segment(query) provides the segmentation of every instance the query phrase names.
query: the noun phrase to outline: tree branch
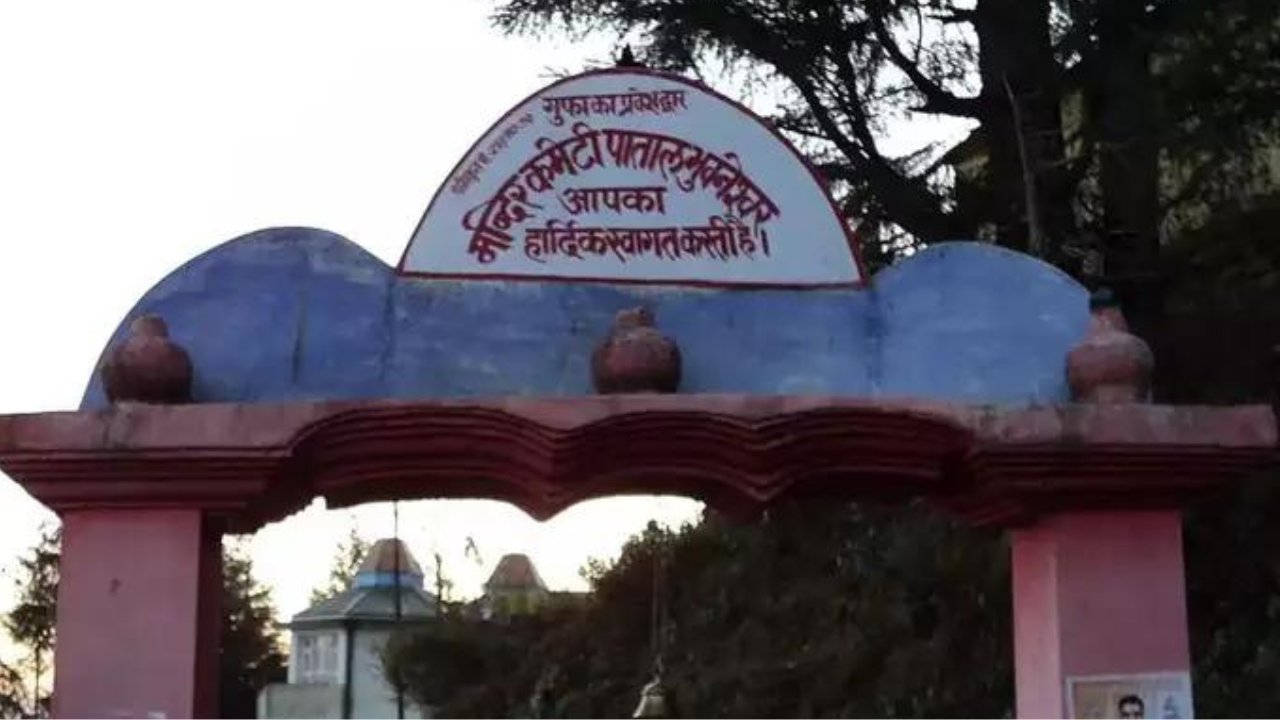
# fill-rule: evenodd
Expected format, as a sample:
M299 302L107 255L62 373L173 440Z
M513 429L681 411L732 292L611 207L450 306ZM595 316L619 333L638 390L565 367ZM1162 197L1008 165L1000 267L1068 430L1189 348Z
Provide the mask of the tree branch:
M863 146L868 157L880 162L885 162L884 157L879 153L871 126L871 121L867 114L861 97L856 73L847 53L838 48L833 50L833 60L836 70L838 87L844 91L848 98L847 102L843 103L841 109L851 118L854 134Z
M872 185L877 199L896 224L925 241L944 240L958 236L959 232L954 219L943 211L938 198L916 180L905 176L871 148L863 147L841 129L809 80L801 75L785 75L792 81L811 110L817 123L847 158L862 180ZM860 109L850 117L857 136L869 136L870 130Z
M1204 162L1197 165L1182 183L1180 188L1170 197L1161 203L1161 216L1166 215L1172 212L1179 206L1198 194L1208 183L1216 168L1212 162Z
M1039 200L1036 175L1030 161L1022 120L1021 110L1007 76L1002 78L1010 107L1022 170L1029 238L1028 249L1033 256L1044 257L1046 246L1039 210Z
M811 139L829 142L830 138L824 133L805 124L799 119L787 117L774 117L772 120L773 124L780 130Z
M978 119L982 117L982 103L979 97L962 98L952 93L924 74L916 63L912 62L901 49L884 22L884 15L887 11L882 2L873 2L868 14L873 32L890 61L905 74L915 88L923 95L925 102L918 111L931 113Z
M949 12L945 13L932 14L928 17L943 24L951 25L960 24L970 24L974 22L977 13L971 9L954 9Z

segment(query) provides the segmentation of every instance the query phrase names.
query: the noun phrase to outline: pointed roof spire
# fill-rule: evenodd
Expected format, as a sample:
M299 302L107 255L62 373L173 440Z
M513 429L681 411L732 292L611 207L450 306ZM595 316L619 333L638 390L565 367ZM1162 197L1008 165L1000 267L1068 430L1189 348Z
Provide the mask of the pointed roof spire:
M396 584L396 571L398 566L401 585L421 588L423 584L423 571L405 544L399 539L385 538L377 541L369 551L357 572L353 583L354 587L389 587Z
M528 556L523 554L507 554L502 557L485 585L486 591L503 590L524 590L547 591L546 586L536 568Z
M645 66L637 60L630 45L626 44L623 48L616 64L618 68L641 68Z

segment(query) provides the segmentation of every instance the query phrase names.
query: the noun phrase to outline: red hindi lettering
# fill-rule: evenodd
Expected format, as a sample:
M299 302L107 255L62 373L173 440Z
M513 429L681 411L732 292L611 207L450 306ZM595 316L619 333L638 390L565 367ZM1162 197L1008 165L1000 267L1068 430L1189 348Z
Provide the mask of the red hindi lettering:
M510 248L512 241L510 235L488 228L482 228L473 233L468 248L468 253L474 255L481 264L490 264L496 259L499 252L504 252Z

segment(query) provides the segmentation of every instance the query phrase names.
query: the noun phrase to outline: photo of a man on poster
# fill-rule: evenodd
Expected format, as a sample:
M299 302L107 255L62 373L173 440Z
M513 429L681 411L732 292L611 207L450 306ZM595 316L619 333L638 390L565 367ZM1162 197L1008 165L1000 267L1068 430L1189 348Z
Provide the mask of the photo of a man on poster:
M1126 695L1121 697L1118 703L1119 718L1126 719L1134 719L1145 718L1145 705L1141 698L1135 695Z

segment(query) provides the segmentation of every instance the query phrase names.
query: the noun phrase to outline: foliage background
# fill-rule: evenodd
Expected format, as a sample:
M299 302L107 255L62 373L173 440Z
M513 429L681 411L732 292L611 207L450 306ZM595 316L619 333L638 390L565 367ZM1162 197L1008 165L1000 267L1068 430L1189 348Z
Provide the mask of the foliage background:
M1263 0L660 0L505 0L495 22L509 32L579 37L592 32L610 33L651 66L739 79L741 92L768 91L783 101L775 122L814 159L857 228L870 264L882 264L925 244L976 237L1036 254L1086 283L1116 289L1135 328L1156 350L1158 400L1181 403L1270 402L1277 377L1272 348L1280 342L1280 4ZM455 620L393 647L388 664L417 698L458 716L621 716L631 712L654 659L651 623L654 554L668 558L666 676L683 715L741 717L1011 716L1013 704L1007 546L1002 536L958 527L926 506L891 509L811 503L781 506L757 523L729 524L714 515L674 532L653 528L627 545L618 562L590 567L591 601L499 629ZM1204 717L1275 716L1280 710L1280 687L1274 681L1280 650L1280 534L1269 521L1280 499L1274 472L1186 514L1185 541L1197 713ZM896 120L929 115L965 119L975 130L961 148L934 143L900 157L883 150ZM462 655L445 684L430 671Z

